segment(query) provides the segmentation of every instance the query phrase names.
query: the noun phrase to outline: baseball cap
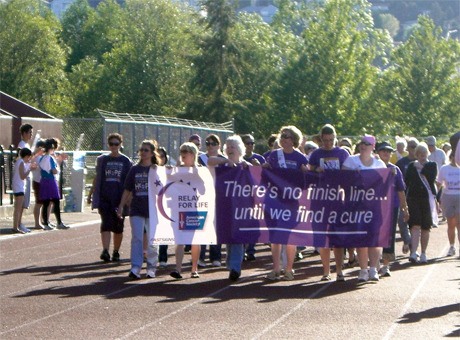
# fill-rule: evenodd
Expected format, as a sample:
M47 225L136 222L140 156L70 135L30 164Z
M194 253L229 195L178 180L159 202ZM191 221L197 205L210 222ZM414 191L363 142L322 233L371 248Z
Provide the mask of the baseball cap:
M389 142L383 141L385 142L378 143L376 146L376 150L379 151L384 150L388 150L392 152L394 152L395 151Z
M371 135L366 135L368 134L364 135L361 139L360 143L367 143L373 145L375 145L376 141L375 137Z

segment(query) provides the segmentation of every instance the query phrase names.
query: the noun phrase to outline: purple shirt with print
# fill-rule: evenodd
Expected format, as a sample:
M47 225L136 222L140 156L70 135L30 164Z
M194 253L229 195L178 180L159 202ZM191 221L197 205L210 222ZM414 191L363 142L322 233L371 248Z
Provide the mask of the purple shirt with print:
M301 165L307 165L308 163L306 156L296 149L291 153L287 153L283 151L285 162L285 167L280 165L280 161L278 155L278 149L271 152L268 156L267 161L271 166L273 168L301 169Z
M330 150L326 150L321 148L315 150L310 156L309 160L309 164L315 167L320 167L326 170L340 170L344 161L350 156L347 151L338 147L334 147L334 148Z
M132 198L131 202L129 216L139 216L147 218L149 217L148 194L148 177L150 166L144 166L137 164L131 168L127 176L125 181L124 188L132 193Z

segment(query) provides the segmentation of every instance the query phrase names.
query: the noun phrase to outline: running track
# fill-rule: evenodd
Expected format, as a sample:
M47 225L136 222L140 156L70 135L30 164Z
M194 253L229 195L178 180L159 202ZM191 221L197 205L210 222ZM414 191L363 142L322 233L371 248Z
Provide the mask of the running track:
M319 282L321 271L319 256L308 256L296 264L296 281L267 282L263 278L270 268L270 254L266 245L258 246L257 261L244 264L243 276L239 282L230 284L226 270L208 267L202 270L200 279L189 279L189 255L185 256L184 280L177 281L168 277L169 270L158 270L156 279L128 280L129 264L129 225L126 229L121 264L105 264L98 260L100 250L98 226L88 222L74 225L69 230L0 237L0 339L47 339L131 339L135 338L180 339L438 339L460 336L459 257L445 257L448 248L445 223L432 231L428 255L430 262L426 265L410 265L400 252L402 243L397 244L397 261L392 268L393 277L383 279L377 284L357 285L357 268L346 270L347 282ZM172 255L168 263L175 263Z

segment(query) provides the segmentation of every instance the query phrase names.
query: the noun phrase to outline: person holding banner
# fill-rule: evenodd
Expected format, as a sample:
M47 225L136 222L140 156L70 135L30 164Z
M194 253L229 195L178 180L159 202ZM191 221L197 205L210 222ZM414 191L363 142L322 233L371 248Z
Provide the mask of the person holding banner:
M335 128L331 124L326 124L321 128L320 135L322 142L322 146L311 154L309 161L309 170L319 173L328 172L336 170L340 170L344 162L349 156L347 151L337 146L336 145L337 140ZM319 249L323 270L323 275L320 281L331 281L330 270L330 248L321 248ZM336 269L337 281L345 281L345 278L342 272L344 249L335 247L333 248L336 265ZM350 255L350 261L354 261L354 250ZM353 254L353 260L351 257Z
M144 140L141 144L139 150L139 162L130 169L126 177L124 185L124 191L118 207L117 214L119 219L123 219L123 210L130 201L129 212L132 239L131 240L131 269L129 275L130 278L136 280L141 278L140 273L144 258L144 232L145 230L148 242L146 258L147 266L147 271L146 276L153 279L156 275L156 268L158 260L158 245L152 245L150 241L149 212L148 187L148 176L150 168L159 164L159 160L156 151L158 147L156 141L152 140Z
M180 147L180 166L187 167L198 167L198 156L199 150L195 143L191 142L185 142ZM170 276L176 279L181 279L183 278L181 274L182 268L182 264L184 255L184 251L185 245L176 245L175 251L176 263L176 270L170 273ZM191 269L191 278L199 278L198 269L198 262L200 253L201 245L191 245L192 268Z
M301 132L296 126L285 126L280 129L279 136L280 149L274 150L268 155L267 162L261 166L265 168L278 168L295 169L305 171L307 171L307 167L308 161L305 155L298 150L298 148L303 137ZM269 280L277 280L280 278L281 268L281 254L282 244L272 244L271 246L273 263L273 270L265 277ZM293 265L295 260L297 247L296 245L286 245L286 252L287 262L284 275L284 280L293 280L294 276Z
M213 156L209 157L208 162L208 166L225 166L234 167L238 166L245 167L252 166L252 164L244 160L245 146L240 136L235 135L227 138L225 145L224 151L227 157ZM241 267L244 257L244 244L226 244L227 254L226 264L229 271L229 279L232 281L237 281L241 275Z
M159 267L161 268L165 268L167 267L168 255L167 250L168 252L168 245L160 245L159 248ZM164 147L160 146L157 150L158 155L159 163L160 166L164 166L168 165L169 157L167 150ZM146 236L145 238L144 236L144 253L148 247L148 243L149 241Z
M429 152L428 146L423 142L416 147L415 152L416 160L408 165L405 177L407 189L407 201L409 209L410 217L408 222L411 234L411 253L409 259L410 262L415 263L419 262L423 263L427 263L426 251L432 226L438 223L438 203L436 200L436 190L435 181L437 177L437 163L428 160ZM421 246L421 254L416 253L420 242Z
M358 145L359 150L359 154L350 156L345 160L342 168L345 170L366 170L371 169L386 168L385 163L381 160L374 156L373 152L376 141L375 137L371 135L364 135ZM378 271L382 249L381 247L362 247L357 249L358 257L358 261L361 269L359 273L358 280L360 282L366 282L370 280L375 282L379 281ZM369 264L369 270L368 267L368 262Z
M377 144L376 149L381 160L386 164L387 168L391 169L394 176L395 184L395 192L393 200L393 212L390 246L383 249L383 253L382 258L383 262L383 266L380 270L381 276L387 277L391 276L390 267L390 262L395 260L395 246L396 228L399 217L399 212L401 211L403 215L403 219L406 223L410 215L409 214L405 193L405 185L401 170L391 162L391 154L395 151L388 142L384 142Z
M203 166L207 166L208 161L209 157L220 157L225 158L221 153L220 149L221 143L219 136L215 134L211 134L206 137L205 142L207 152L203 153L198 156L198 163ZM220 243L215 245L209 245L209 259L213 267L221 267L221 247ZM200 257L198 263L199 267L206 267L205 257L207 245L201 245Z

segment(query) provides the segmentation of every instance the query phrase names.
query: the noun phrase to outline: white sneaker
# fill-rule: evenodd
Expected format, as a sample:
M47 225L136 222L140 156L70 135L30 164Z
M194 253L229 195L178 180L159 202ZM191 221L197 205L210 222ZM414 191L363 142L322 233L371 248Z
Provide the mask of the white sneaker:
M409 261L412 263L417 263L418 261L418 254L416 252L412 252L409 258Z
M389 266L383 266L380 271L382 277L390 277L391 275L390 269Z
M155 278L156 276L156 271L152 269L148 269L146 274L147 278Z
M206 267L207 265L204 261L200 260L199 260L197 264L198 264L199 267Z
M20 224L18 229L22 232L24 233L28 233L32 231L31 230L27 228L22 224Z
M371 267L369 270L369 280L372 281L377 282L379 281L379 277L377 269L375 267Z
M167 266L167 262L159 262L159 267L162 268L166 268Z
M369 279L369 273L367 269L361 269L359 273L358 280L358 282L367 282Z
M221 262L217 260L216 260L212 262L212 266L215 267L220 267L221 266Z
M420 256L420 262L423 263L427 263L428 261L425 253L422 253Z
M452 247L451 245L448 251L447 256L453 256L457 253L456 252L455 246L452 245Z

